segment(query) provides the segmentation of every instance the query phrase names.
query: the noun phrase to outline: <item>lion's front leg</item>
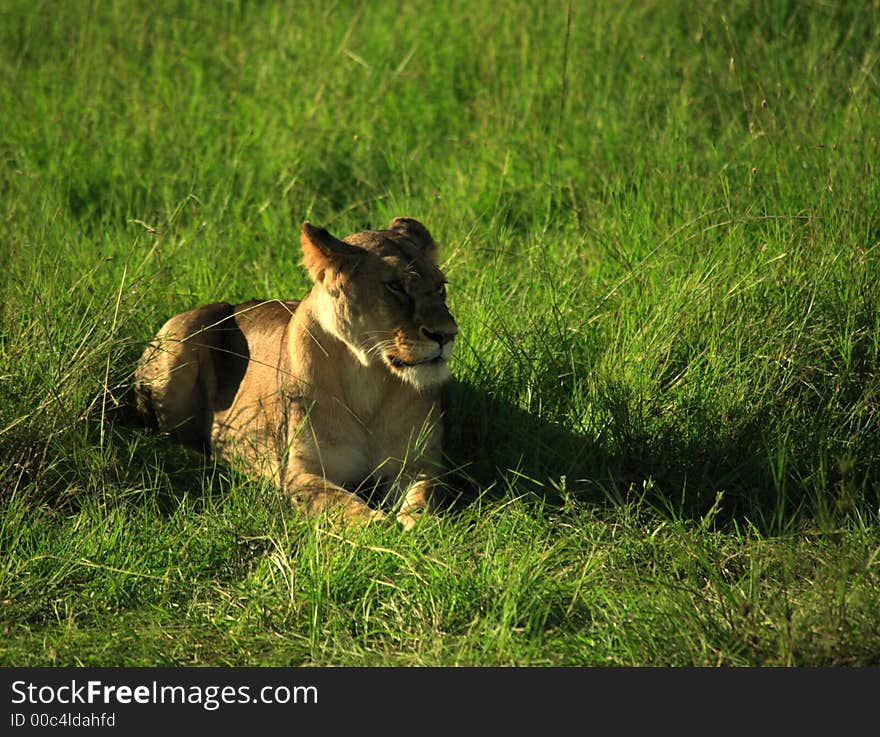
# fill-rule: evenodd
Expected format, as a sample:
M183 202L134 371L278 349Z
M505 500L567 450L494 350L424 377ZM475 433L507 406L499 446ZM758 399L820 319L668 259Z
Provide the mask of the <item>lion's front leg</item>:
M354 494L319 475L310 473L299 473L285 484L285 489L293 504L311 517L325 513L340 517L344 525L362 525L385 518L385 514L370 507Z
M416 477L405 490L396 515L397 521L404 529L409 530L415 526L423 513L431 510L432 504L433 480L423 474Z

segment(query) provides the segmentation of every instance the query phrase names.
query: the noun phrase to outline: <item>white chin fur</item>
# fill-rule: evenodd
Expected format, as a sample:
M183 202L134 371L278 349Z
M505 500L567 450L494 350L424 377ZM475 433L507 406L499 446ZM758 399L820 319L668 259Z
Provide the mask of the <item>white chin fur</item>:
M392 372L403 380L412 385L417 389L424 390L443 383L449 378L450 374L447 361L437 363L429 363L398 368L396 367L391 367Z

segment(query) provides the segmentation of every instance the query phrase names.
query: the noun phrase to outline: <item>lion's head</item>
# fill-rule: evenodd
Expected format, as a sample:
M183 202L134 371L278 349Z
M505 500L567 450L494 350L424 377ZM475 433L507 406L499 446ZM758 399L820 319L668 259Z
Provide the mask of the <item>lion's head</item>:
M346 344L364 366L380 362L393 374L419 389L426 389L441 383L449 377L448 363L458 328L445 302L445 277L437 266L437 245L424 225L412 218L395 218L386 230L358 232L340 241L324 229L304 222L301 234L303 262L315 284L311 293L321 325Z

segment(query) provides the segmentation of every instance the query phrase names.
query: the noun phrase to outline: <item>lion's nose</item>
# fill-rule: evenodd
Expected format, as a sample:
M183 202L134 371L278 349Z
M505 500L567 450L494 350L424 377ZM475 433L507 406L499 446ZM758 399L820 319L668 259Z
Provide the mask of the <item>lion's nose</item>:
M441 347L446 344L452 341L457 333L457 328L453 328L443 331L433 331L423 326L419 330L424 339L437 342Z

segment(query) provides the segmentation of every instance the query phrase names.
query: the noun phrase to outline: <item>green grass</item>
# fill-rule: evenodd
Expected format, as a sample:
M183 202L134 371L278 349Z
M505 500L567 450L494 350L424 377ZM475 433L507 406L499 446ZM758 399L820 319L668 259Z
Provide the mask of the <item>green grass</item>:
M350 3L9 2L0 7L0 660L5 665L878 665L880 660L880 178L880 2L571 2L544 2ZM321 521L296 518L269 487L110 419L144 343L169 315L203 302L299 296L308 288L298 253L298 226L306 218L339 234L384 225L396 214L421 218L444 248L451 306L461 328L447 405L449 485L461 500L408 535L389 524L342 538Z

